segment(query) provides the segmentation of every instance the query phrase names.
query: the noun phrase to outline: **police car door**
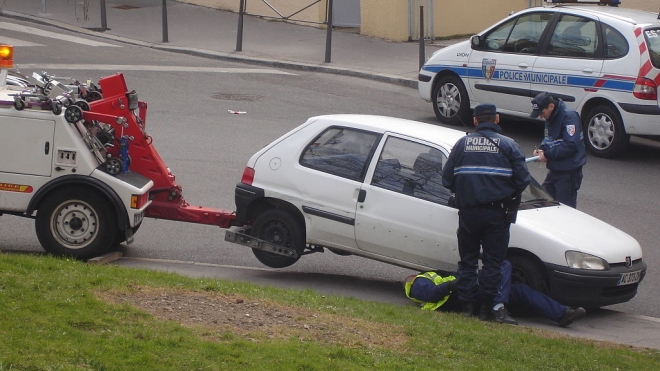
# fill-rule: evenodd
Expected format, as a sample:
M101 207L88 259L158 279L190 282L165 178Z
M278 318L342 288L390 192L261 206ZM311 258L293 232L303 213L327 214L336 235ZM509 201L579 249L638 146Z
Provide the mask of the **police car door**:
M598 48L601 42L596 21L591 19L569 14L563 14L554 28L545 49L535 62L533 78L531 82L531 88L534 94L545 91L565 101L571 108L576 109L585 98L589 90L596 88L603 82L599 79L604 60L599 55Z
M473 101L481 103L487 102L496 104L498 111L504 113L529 111L531 98L529 77L537 58L539 45L543 32L554 14L545 10L523 14L518 17L510 18L483 34L480 50L473 50L469 59L469 68L472 72L469 83Z
M457 210L446 205L451 193L442 186L441 170L448 153L445 149L439 148L404 137L390 135L378 151L372 163L362 188L362 196L358 201L356 212L355 234L358 248L368 254L377 255L379 259L395 263L399 261L416 264L420 267L453 270L459 258L456 239L456 230L458 223Z

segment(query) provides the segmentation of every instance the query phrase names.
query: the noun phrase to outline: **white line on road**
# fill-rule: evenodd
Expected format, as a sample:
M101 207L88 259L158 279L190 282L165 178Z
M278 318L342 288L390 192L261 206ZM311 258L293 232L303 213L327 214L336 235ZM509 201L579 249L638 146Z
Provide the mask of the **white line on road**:
M39 44L30 42L28 41L11 38L6 37L2 36L1 38L0 36L0 43L8 45L11 45L15 47L20 46L20 47L33 46L44 46L43 44Z
M16 65L21 69L54 70L85 70L114 71L118 72L123 71L142 71L165 72L202 72L217 73L240 74L268 74L297 75L294 73L286 72L273 69L267 69L231 68L205 67L171 66L139 65L114 65L110 64L104 65L82 64L25 64L21 63Z
M66 35L47 31L36 28L21 25L7 22L0 22L0 29L5 29L44 37L76 43L94 47L98 46L111 47L122 47L120 46L96 41L79 37Z

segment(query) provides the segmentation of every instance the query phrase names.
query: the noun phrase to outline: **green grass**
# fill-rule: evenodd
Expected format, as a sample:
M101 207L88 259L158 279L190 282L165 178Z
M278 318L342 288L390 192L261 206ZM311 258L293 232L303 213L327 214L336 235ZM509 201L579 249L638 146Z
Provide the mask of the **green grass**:
M489 324L455 315L421 311L414 306L398 306L323 295L310 291L297 291L260 287L252 284L208 279L194 279L166 273L109 266L88 265L77 261L43 256L1 254L0 259L0 370L263 370L528 370L657 370L660 363L660 351L564 337L537 329ZM296 336L284 337L247 336L227 331L219 333L209 326L185 326L177 322L164 320L128 304L115 304L99 299L98 293L131 294L137 288L199 293L207 296L232 295L290 307L343 320L347 323L360 323L355 332L374 330L373 337L395 335L404 340L382 346L358 342L345 343ZM336 340L352 335L353 329L344 328L345 333L336 333Z

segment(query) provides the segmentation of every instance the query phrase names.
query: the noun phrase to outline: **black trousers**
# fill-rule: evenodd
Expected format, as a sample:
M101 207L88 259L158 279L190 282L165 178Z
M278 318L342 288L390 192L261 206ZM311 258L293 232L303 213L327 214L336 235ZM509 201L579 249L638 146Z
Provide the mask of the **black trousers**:
M460 301L464 303L470 302L483 305L492 306L493 299L499 295L499 288L502 278L501 268L507 252L510 235L510 223L505 221L505 212L501 207L492 206L488 207L481 207L463 208L459 210L459 226L457 234L460 259L458 266L457 277L458 281L457 286ZM478 274L479 256L482 251L482 273Z

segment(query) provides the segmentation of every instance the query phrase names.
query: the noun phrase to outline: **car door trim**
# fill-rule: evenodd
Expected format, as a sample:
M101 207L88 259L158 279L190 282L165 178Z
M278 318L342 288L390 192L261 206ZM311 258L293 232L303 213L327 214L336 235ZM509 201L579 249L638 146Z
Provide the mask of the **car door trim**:
M314 208L307 206L302 206L302 209L305 213L323 218L354 226L355 224L355 218L351 218L332 213L322 210Z

